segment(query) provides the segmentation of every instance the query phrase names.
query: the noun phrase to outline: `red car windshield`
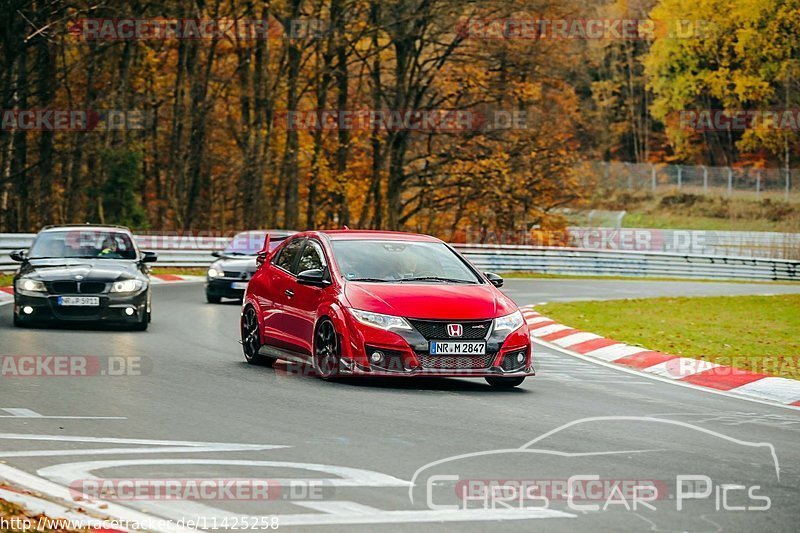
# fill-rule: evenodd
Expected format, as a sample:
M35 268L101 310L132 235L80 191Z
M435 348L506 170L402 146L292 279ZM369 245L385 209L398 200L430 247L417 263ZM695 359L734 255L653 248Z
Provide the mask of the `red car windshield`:
M67 231L51 231L40 233L30 250L30 259L51 258L78 258L101 259L124 259L133 260L137 258L137 253L133 241L127 233L115 231L71 230Z
M385 282L438 282L461 283L480 283L481 281L465 262L443 243L387 240L334 240L332 244L336 262L344 278L350 281Z

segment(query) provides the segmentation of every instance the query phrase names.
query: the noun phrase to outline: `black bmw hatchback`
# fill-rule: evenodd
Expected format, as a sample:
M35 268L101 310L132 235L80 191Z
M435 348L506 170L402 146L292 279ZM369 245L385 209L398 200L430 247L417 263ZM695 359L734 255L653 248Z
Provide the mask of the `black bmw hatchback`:
M11 253L11 258L22 263L14 278L14 326L22 326L44 322L100 322L128 325L137 330L146 330L151 316L149 264L157 259L157 253L139 251L129 229L121 226L83 226L47 226L38 234L29 250L19 250Z

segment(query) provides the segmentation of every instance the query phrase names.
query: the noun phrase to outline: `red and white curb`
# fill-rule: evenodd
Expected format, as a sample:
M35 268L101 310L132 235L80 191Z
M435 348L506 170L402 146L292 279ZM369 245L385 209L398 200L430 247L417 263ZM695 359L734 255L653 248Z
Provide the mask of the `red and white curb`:
M800 408L800 381L744 370L700 360L667 354L623 343L561 324L535 311L533 306L525 306L522 311L530 330L531 339L578 357L636 370L664 380L719 391L746 398L778 403L785 406Z
M204 276L179 275L164 274L150 275L150 283L154 285L177 283L198 283L206 281ZM13 302L13 287L9 286L4 287L0 287L0 306Z

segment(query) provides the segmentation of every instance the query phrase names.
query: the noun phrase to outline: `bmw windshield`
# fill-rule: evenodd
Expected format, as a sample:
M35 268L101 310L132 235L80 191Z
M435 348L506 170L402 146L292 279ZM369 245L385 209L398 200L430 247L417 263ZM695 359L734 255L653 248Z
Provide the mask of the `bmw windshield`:
M117 231L77 230L67 231L47 231L40 234L30 249L29 259L58 258L114 259L136 260L137 252L131 237L126 233Z
M467 284L476 284L482 282L472 269L454 252L443 243L385 240L333 240L332 245L338 266L344 278L349 281L380 282L460 283Z

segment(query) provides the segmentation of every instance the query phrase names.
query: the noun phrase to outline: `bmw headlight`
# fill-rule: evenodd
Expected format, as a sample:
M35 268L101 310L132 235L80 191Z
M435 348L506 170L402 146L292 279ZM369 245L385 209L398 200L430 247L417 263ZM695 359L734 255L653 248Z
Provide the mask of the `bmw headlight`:
M406 330L410 330L411 326L405 319L401 317L376 313L354 309L350 309L350 311L357 320L362 323L368 325L387 330L401 329Z
M131 279L131 280L118 281L113 283L112 287L110 292L115 293L123 293L134 292L140 290L143 286L143 282L140 280Z
M213 278L220 277L224 275L223 271L216 267L213 266L208 269L207 274L208 278Z
M507 331L511 332L514 331L523 325L525 321L521 311L517 311L508 315L494 319L494 331Z
M21 278L17 280L16 287L19 290L34 292L46 292L45 284L41 281L32 279Z

